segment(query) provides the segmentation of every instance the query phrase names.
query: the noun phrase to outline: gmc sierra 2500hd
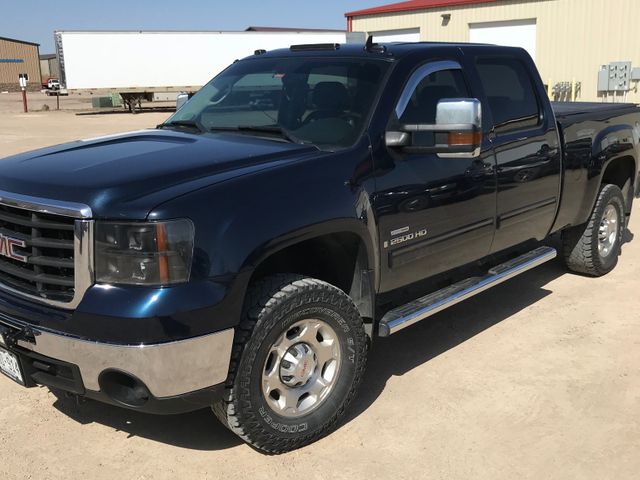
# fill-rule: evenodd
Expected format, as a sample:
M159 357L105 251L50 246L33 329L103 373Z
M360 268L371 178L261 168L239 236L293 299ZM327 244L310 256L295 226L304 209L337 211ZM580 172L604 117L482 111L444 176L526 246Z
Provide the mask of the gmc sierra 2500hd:
M365 45L305 45L255 54L228 67L157 129L75 142L0 160L0 368L10 378L28 387L38 384L120 406L153 413L176 413L211 406L220 420L257 450L281 453L313 442L333 429L353 398L364 373L368 347L376 337L389 335L557 256L544 240L555 232L562 236L562 254L570 270L598 277L614 269L638 184L640 110L634 105L589 104L551 105L532 60L522 49L468 44L376 44Z

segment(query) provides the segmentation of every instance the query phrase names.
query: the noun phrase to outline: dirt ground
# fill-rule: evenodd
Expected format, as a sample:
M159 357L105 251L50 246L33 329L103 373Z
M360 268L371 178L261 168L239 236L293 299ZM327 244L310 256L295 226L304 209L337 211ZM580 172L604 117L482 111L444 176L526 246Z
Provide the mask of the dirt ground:
M154 417L92 402L77 404L72 399L58 398L45 388L25 389L0 377L0 479L156 479L327 478L378 479L636 479L640 471L640 244L637 239L626 245L618 269L605 278L595 279L566 274L559 262L547 264L387 339L377 340L371 352L368 373L347 421L334 434L302 450L279 456L263 456L226 431L207 410L174 417ZM77 138L154 126L167 117L168 113L123 114L80 116L67 112L17 113L14 103L0 96L0 156ZM626 235L629 240L640 231L640 216L635 216Z
M91 99L77 96L61 97L61 111L55 111L56 97L48 97L40 93L29 93L29 113L23 113L22 101L19 93L0 94L0 158L23 151L85 138L124 131L153 127L167 118L172 112L168 109L158 112L146 112L135 116L118 109L95 110L91 109ZM46 104L50 107L50 111L43 111L42 106ZM150 104L144 106L149 108Z

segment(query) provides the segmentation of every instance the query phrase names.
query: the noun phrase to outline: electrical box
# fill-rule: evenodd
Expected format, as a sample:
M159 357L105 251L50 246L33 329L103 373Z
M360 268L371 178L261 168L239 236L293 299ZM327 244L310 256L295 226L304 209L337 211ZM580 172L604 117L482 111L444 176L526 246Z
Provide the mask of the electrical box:
M633 68L632 71L631 76L631 80L634 81L640 81L640 68Z
M609 92L609 66L604 64L598 73L598 79L597 88L598 92Z
M609 73L609 86L608 91L617 92L625 92L629 91L631 86L632 62L613 62L608 65Z

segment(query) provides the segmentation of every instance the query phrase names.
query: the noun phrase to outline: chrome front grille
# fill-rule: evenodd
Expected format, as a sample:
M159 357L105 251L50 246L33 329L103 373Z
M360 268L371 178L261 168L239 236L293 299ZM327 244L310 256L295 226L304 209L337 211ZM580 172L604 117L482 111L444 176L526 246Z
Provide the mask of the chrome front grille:
M93 221L85 219L92 214L87 206L47 200L0 192L0 289L58 307L75 308L87 289L93 282L92 236L93 230Z
M0 205L0 281L13 288L33 296L65 302L69 302L73 299L75 283L74 260L74 218L38 213L26 210Z

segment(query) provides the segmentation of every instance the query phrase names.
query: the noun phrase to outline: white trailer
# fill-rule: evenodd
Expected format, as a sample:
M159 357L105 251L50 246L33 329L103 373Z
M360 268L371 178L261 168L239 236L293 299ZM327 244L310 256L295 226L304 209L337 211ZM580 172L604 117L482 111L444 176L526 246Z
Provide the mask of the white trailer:
M117 92L132 112L141 100L152 100L155 93L180 92L195 92L235 60L251 55L257 50L270 50L298 44L331 43L345 43L350 33L335 31L231 32L122 31L56 31L54 35L57 55L60 68L60 83L72 94L109 95Z

